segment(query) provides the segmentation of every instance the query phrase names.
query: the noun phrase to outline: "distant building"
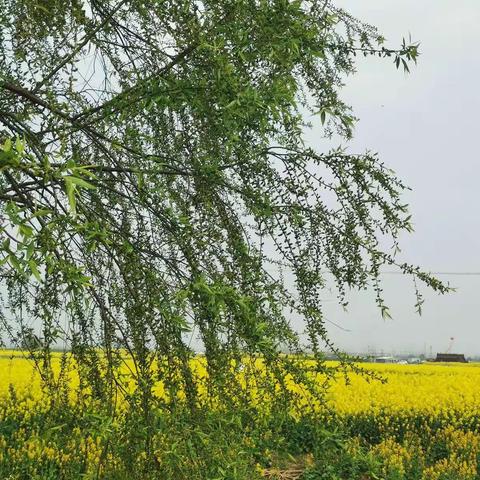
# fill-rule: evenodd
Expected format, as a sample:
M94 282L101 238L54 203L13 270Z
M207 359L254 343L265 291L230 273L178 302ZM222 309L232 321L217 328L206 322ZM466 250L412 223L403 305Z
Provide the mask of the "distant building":
M408 364L419 364L423 363L423 360L421 358L415 357L411 357L407 359Z
M397 361L394 357L390 356L383 356L379 357L376 357L375 359L375 363L396 363Z
M465 358L464 354L442 353L437 353L436 357L434 361L437 362L451 362L464 363L468 363L468 360Z

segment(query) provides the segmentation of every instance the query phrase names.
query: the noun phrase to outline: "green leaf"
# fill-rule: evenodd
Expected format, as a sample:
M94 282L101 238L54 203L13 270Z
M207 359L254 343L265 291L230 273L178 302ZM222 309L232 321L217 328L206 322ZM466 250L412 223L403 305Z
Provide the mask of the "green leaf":
M64 178L67 197L68 199L70 210L75 216L76 212L76 207L75 188L76 190L75 184L71 181L71 177L67 176L64 177Z
M96 176L91 170L97 166L94 165L81 165L83 166L78 166L74 169L77 171L82 173L80 174L87 176L87 177L96 179L97 178Z
M381 305L381 314L383 319L392 319L392 317L390 313L389 308L385 305Z
M3 241L2 245L2 249L5 251L10 252L10 240L11 239L7 238Z
M94 189L95 187L94 185L86 181L81 178L74 176L68 176L68 175L63 177L66 182L68 178L68 181L83 188L90 189Z
M32 236L33 234L33 228L25 224L20 224L19 226L19 230L20 232L23 236L28 238Z
M2 148L4 152L8 152L10 151L12 146L12 142L10 138L7 138L4 143L2 147Z
M28 260L28 262L31 272L38 281L40 282L42 281L36 262L32 259Z
M19 273L23 275L24 273L20 262L16 256L14 255L16 254L10 254L8 258L8 260L11 266Z
M39 209L33 214L31 218L35 218L44 216L48 215L52 213L52 210L48 209Z
M326 118L326 113L323 109L320 113L320 116L322 125L324 125Z
M17 137L15 142L15 146L16 150L19 154L23 154L24 150L25 149L24 144L20 138L18 137Z
M34 241L32 241L28 244L26 252L26 258L29 259L31 258L35 251L35 246Z

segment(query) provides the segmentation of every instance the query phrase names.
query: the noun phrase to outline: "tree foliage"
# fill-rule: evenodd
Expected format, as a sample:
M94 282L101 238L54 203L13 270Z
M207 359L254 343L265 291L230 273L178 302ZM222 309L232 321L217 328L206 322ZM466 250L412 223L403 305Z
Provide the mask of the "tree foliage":
M204 348L209 398L236 403L251 386L273 395L289 371L298 382L308 382L295 357L280 355L280 350L312 353L321 368L324 348L335 349L327 337L321 299L328 277L334 280L342 304L348 289L374 287L382 314L389 315L381 291L380 268L388 264L442 292L444 286L415 267L395 260L398 234L411 230L410 217L400 195L405 186L373 153L352 154L340 149L320 153L304 143L310 115L318 115L323 126L318 136L337 134L350 139L356 118L339 95L343 80L355 71L356 55L390 57L399 68L417 59L417 45L404 43L398 50L388 49L375 29L358 21L328 0L201 0L0 0L0 216L0 276L5 295L2 309L3 329L13 339L37 327L45 362L51 347L66 343L77 359L81 376L95 394L110 399L117 388L128 393L120 367L127 354L137 393L131 399L145 406L152 403L154 381L162 379L169 402L185 396L191 407L199 406L199 379L192 362L193 345ZM304 321L307 337L301 339L291 325L292 314ZM245 386L237 375L240 365L252 375ZM260 357L267 366L261 375L254 360ZM385 237L393 242L394 250L383 249Z

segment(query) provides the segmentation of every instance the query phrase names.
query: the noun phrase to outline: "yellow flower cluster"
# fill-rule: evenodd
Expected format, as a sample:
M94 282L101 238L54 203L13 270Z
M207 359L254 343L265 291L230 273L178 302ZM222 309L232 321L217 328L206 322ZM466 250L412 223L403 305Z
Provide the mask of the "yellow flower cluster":
M357 414L363 412L377 413L387 410L392 413L413 412L427 412L433 415L447 416L451 413L480 414L480 364L427 364L417 365L390 365L374 364L366 365L367 369L384 378L388 382L370 381L364 375L350 374L347 383L341 376L338 381L331 384L328 395L330 405L340 414ZM2 382L0 382L0 397L8 393L11 385L20 393L28 390L29 395L40 396L40 380L31 360L24 357L21 352L5 350L0 350L0 370L2 374ZM205 376L205 370L202 359L198 359L196 367L199 376ZM161 397L165 392L160 381L153 390ZM302 388L292 384L291 389L303 395ZM54 371L61 358L54 356L53 361ZM251 395L255 397L255 392L251 390ZM321 375L318 381L323 381Z
M347 382L340 376L338 381L331 384L327 396L329 406L340 415L356 415L360 414L381 415L388 424L388 416L384 415L411 417L416 414L426 414L445 420L445 425L451 425L453 421L459 420L464 425L473 417L480 417L480 364L447 364L395 365L370 364L365 367L388 381L384 383L374 380L369 381L364 375L350 374ZM2 374L0 385L0 397L5 397L12 385L18 394L28 391L30 398L40 399L41 395L40 379L31 361L25 358L20 352L4 350L0 352L0 370ZM315 399L308 398L301 386L291 383L290 389L304 399L305 404L315 403ZM196 366L199 377L206 376L203 361L199 359ZM255 390L244 383L254 401L261 403L266 397L257 398ZM155 394L160 397L165 395L162 383L158 382L154 389ZM32 399L23 404L26 410L32 409ZM54 357L53 362L54 368L60 360ZM320 374L319 381L323 381ZM319 409L322 403L318 402Z
M393 439L388 437L373 448L372 453L376 456L378 456L384 460L383 467L385 476L395 474L399 476L405 475L406 471L411 463L412 457L412 452L406 447L398 443Z
M3 462L13 465L22 465L24 469L28 471L32 478L36 478L36 473L47 465L53 466L59 474L69 469L71 463L84 464L86 471L95 471L98 467L103 450L102 442L100 437L95 438L89 435L85 435L76 428L72 433L70 439L61 446L47 439L49 435L37 430L28 430L20 428L10 435L8 439L0 434L0 468Z
M361 412L375 413L386 410L390 413L428 413L432 415L448 417L450 413L470 415L480 413L480 364L450 364L390 365L374 364L367 367L386 379L386 383L375 381L367 382L363 376L351 375L348 384L341 380L333 384L330 389L330 400L336 411L343 414L355 414Z
M402 479L419 478L421 472L421 480L443 480L447 479L464 480L477 480L477 458L480 453L479 443L480 435L470 432L463 432L452 427L448 427L437 432L434 437L422 445L418 437L410 435L400 444L392 438L388 437L370 450L371 454L382 460L383 475L387 478L398 478ZM434 458L439 455L438 449L442 449L442 457L429 463L428 458Z

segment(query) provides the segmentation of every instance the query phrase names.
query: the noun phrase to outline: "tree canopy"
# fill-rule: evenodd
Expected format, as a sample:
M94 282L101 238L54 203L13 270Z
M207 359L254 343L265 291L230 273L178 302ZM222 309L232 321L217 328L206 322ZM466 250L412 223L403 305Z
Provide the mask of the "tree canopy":
M191 362L194 344L204 349L210 388L226 402L232 398L225 384L239 381L234 370L247 358L261 357L278 383L287 371L296 376L294 356L282 356L279 351L310 352L321 365L325 348L336 349L327 336L320 297L329 277L337 287L339 302L344 303L348 289L374 287L382 314L389 315L382 296L380 270L383 265L392 266L442 292L446 287L414 266L396 261L398 234L411 230L410 216L400 195L406 186L372 153L353 154L339 148L321 153L305 144L304 134L312 115L318 115L322 125L318 136L340 135L349 140L356 118L339 94L346 77L354 73L357 54L388 58L405 71L418 56L418 45L404 43L397 49L388 49L376 29L360 22L328 0L297 1L279 0L0 0L0 281L3 286L2 321L4 336L15 339L37 327L41 352L65 341L100 396L110 388L126 388L116 368L126 351L133 360L132 374L145 401L150 396L155 379L161 378L172 397L182 390L192 406L198 400L197 377ZM301 338L291 325L292 313L303 319L307 336ZM393 250L383 249L385 237L393 242Z

